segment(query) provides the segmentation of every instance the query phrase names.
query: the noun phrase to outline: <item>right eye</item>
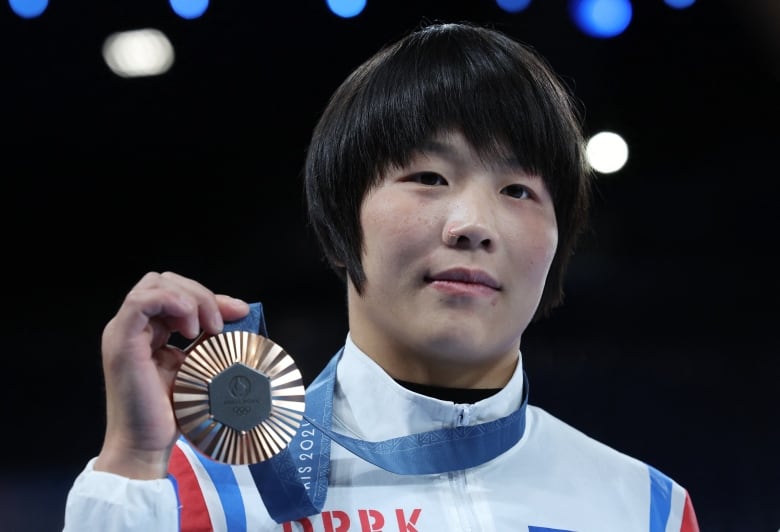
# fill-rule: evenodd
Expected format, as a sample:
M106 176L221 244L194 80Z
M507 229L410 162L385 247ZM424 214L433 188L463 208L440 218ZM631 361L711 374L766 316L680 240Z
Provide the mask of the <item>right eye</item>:
M428 186L447 185L447 181L439 174L434 172L419 172L410 175L407 179L408 181L415 182Z

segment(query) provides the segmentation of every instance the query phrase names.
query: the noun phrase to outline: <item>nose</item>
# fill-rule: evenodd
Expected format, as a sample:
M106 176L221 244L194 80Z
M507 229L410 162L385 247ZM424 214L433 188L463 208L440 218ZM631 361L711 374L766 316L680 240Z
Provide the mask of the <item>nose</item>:
M493 219L492 207L485 199L475 198L461 198L453 204L443 228L442 239L447 246L459 249L479 249L492 250L495 245L497 236Z

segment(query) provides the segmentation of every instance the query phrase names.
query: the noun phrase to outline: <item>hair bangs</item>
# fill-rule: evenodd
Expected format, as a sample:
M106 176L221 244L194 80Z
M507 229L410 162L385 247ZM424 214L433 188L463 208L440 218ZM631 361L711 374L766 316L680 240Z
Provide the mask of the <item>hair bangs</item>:
M389 49L377 59L369 76L364 79L363 91L356 95L353 109L364 129L354 139L360 139L360 152L374 154L372 174L378 178L387 167L405 165L413 153L425 142L446 131L459 130L483 159L489 161L512 158L526 171L542 176L554 198L559 187L558 176L570 174L578 164L578 137L571 134L572 122L559 119L561 104L570 107L556 80L549 79L537 56L529 49L508 41L499 46L494 41L473 33L469 39L454 39L450 32L424 31L412 39ZM418 40L426 40L426 46L419 46Z

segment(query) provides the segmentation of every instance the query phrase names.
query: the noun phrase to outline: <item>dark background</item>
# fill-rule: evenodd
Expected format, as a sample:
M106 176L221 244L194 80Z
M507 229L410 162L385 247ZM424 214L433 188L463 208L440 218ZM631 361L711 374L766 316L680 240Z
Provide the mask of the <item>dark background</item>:
M633 24L618 38L600 40L585 36L570 21L564 0L536 0L523 14L505 14L490 1L374 1L355 19L339 19L321 2L213 2L201 19L180 20L163 1L53 2L41 18L25 20L0 7L0 48L3 283L2 462L0 466L0 530L60 530L66 490L86 461L100 450L104 419L99 347L101 330L131 286L148 270L172 270L195 278L217 291L264 303L270 336L295 355L308 382L341 344L346 332L343 288L322 261L304 218L300 171L309 134L331 91L359 62L424 19L469 20L491 24L538 48L567 81L584 104L586 133L612 128L628 138L631 159L622 171L598 179L593 228L571 266L565 306L527 331L523 347L533 402L607 444L654 465L689 489L703 531L777 531L780 527L780 420L777 257L780 94L780 5L774 0L700 1L687 10L673 10L658 0L635 1ZM172 70L159 78L120 79L103 64L99 49L109 32L155 26L166 33L177 50Z

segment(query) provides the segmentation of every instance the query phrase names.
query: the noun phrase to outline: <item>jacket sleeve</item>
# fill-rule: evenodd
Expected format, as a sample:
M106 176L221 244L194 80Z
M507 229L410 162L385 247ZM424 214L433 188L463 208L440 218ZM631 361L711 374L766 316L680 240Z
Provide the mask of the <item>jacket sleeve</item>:
M680 532L699 532L699 527L697 519L690 497L686 490L681 523L680 528Z
M651 466L647 466L649 471L650 489L650 532L699 532L699 528L690 497L686 489L660 471Z
M179 532L179 505L176 488L172 479L145 480L136 480L105 472L96 471L92 468L95 460L93 457L75 480L67 496L63 532L82 532L86 530L98 530L102 532Z

